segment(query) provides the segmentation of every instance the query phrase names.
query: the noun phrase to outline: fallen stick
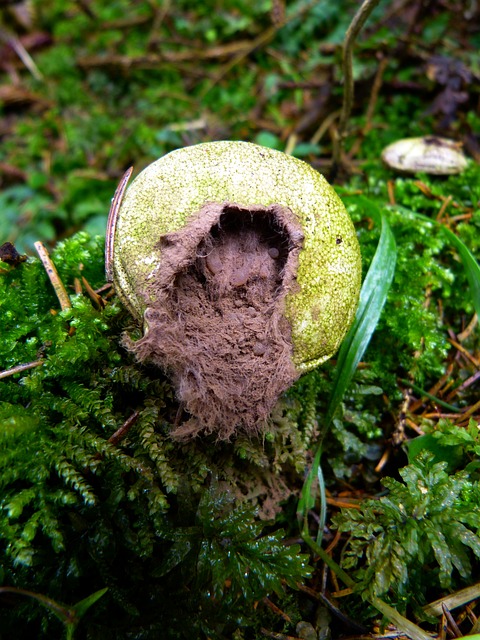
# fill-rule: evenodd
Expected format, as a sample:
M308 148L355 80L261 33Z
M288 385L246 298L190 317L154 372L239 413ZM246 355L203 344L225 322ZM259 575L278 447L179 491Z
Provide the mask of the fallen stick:
M67 292L59 276L55 266L50 257L46 248L41 241L39 241L34 243L35 248L42 262L60 303L61 309L64 310L72 306Z

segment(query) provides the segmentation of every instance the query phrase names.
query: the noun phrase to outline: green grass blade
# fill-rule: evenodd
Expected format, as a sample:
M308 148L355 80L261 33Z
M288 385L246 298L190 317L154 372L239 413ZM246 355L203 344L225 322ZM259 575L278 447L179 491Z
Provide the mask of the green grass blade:
M323 533L326 525L327 512L326 491L323 473L321 465L319 464L317 472L317 480L319 488L320 498L320 509L318 527L317 540L317 544L321 545L323 537Z
M316 496L316 491L313 490L313 482L316 477L318 478L318 471L320 468L320 463L322 447L318 446L312 465L303 485L297 509L297 516L300 522L300 525L303 531L308 531L308 522L307 520L309 511L315 506Z
M108 586L95 592L86 598L78 602L73 606L76 616L78 620L83 617L87 610L108 591Z
M462 242L458 236L442 223L423 215L410 210L406 208L396 205L391 208L398 213L406 213L421 221L427 222L439 227L456 249L462 262L469 285L473 303L475 310L480 319L480 267L475 258L466 245Z
M320 464L322 448L321 444L317 449L313 463L302 489L297 509L297 516L299 520L302 532L308 532L308 515L310 510L314 508L316 502L317 486L319 491L320 499L320 507L318 517L318 528L317 533L316 542L320 547L322 540L327 516L326 501L326 493L323 472ZM316 485L312 485L316 477L317 482Z
M431 640L432 636L427 633L417 625L408 620L391 606L380 599L376 597L370 599L371 604L396 626L398 630L402 632L413 640Z
M7 593L11 593L35 599L42 605L48 609L60 620L65 624L68 624L73 614L71 608L63 604L56 601L49 597L42 594L19 588L7 586L0 586L0 594Z
M372 215L382 226L380 238L377 249L362 287L359 304L355 320L341 347L338 358L335 378L324 425L323 435L327 432L336 411L352 379L358 364L364 354L381 314L394 275L397 253L395 239L385 216L376 206L373 211L369 205ZM317 449L312 466L303 486L297 510L297 515L303 522L303 532L308 530L307 518L309 510L315 506L316 491L313 490L313 482L316 477L321 494L323 489L322 475L320 466L321 450L321 442ZM321 504L321 509L325 509L325 497L323 493Z
M424 390L424 389L405 379L399 378L400 382L412 388L412 390L431 400L440 406L444 407L446 409L455 413L458 413L461 409L455 405L451 405Z
M456 248L459 254L463 264L470 289L474 306L479 319L480 317L480 266L466 245L449 229L443 225L441 225L442 230Z
M336 374L325 420L325 430L328 428L360 361L363 356L380 317L384 305L394 276L397 252L395 239L385 215L381 215L382 230L378 246L361 290L360 301L355 320L340 349L337 362Z

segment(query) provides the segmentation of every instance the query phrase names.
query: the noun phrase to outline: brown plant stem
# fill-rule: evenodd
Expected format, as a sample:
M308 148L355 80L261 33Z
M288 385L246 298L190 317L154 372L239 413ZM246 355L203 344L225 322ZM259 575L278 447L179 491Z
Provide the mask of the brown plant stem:
M134 413L127 419L123 425L108 438L108 441L110 444L117 445L125 436L138 419L139 415L139 411L134 411Z
M342 64L344 76L343 99L338 128L334 136L333 155L333 161L334 167L340 164L344 141L346 133L346 128L352 107L354 94L353 67L353 50L356 39L363 26L373 10L378 4L380 0L364 0L347 30L343 45L343 59Z
M0 594L12 593L13 594L30 597L37 600L52 611L64 621L71 623L75 617L75 612L71 609L42 594L25 589L7 586L0 586Z
M69 297L65 288L52 261L46 248L41 241L33 243L42 262L60 303L62 311L72 307Z
M24 371L34 368L43 364L45 360L44 359L40 359L29 363L21 364L6 370L0 372L0 379L5 378Z
M371 93L365 117L365 123L361 131L361 135L356 139L349 152L350 158L355 157L359 150L366 135L372 128L372 121L379 94L383 80L383 76L389 62L388 58L385 57L380 60L379 64L371 90Z

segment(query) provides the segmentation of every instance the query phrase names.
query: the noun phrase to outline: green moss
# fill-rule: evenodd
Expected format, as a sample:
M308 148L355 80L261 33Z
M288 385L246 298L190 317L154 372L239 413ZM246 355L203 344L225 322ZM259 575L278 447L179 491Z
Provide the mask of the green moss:
M356 568L365 553L368 564L356 572L357 579L361 581L363 590L372 595L382 595L392 589L400 599L408 594L417 605L425 605L424 587L426 571L445 588L458 583L458 573L464 581L472 577L472 558L480 558L480 539L476 533L480 526L480 516L468 499L471 477L463 470L449 476L446 470L447 462L435 463L431 454L423 453L416 458L414 462L401 470L402 483L390 478L383 482L389 490L389 496L365 502L360 512L354 509L344 510L342 514L334 518L334 523L340 530L349 532L350 538L344 553L343 564L346 569Z
M159 371L138 366L121 346L122 332L133 329L130 318L115 301L99 312L86 295L73 294L73 278L86 274L93 287L103 284L103 242L93 241L84 232L58 245L52 256L71 297L72 307L62 311L40 262L35 259L0 272L1 334L0 370L41 359L41 365L1 379L0 424L0 533L6 584L46 594L61 601L75 602L108 585L108 594L89 612L101 637L119 637L155 619L152 629L171 629L174 638L186 627L209 629L219 615L226 624L240 614L251 620L254 599L273 591L283 594L282 578L292 585L308 572L305 560L296 549L283 547L281 531L263 535L262 519L276 516L281 500L290 496L285 477L303 473L310 438L302 436L296 418L300 410L285 404L276 410L266 442L246 440L220 445L206 439L186 445L175 443L169 436L178 408L170 385ZM43 619L41 606L24 609L19 602L19 608L0 613L1 629L14 630L18 637L55 633L55 624ZM108 440L135 411L134 425L117 444ZM255 582L245 582L244 572L255 563ZM231 564L224 562L226 538L231 539ZM206 568L202 549L215 564L213 573ZM218 595L218 604L206 603L213 588ZM235 586L220 598L227 577ZM243 596L237 601L237 586Z

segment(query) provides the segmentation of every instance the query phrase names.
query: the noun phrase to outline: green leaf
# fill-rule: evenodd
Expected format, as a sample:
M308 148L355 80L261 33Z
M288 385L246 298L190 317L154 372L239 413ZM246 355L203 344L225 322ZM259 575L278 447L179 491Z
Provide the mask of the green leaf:
M394 276L397 252L395 239L384 214L379 213L377 208L377 215L381 220L382 229L377 249L361 289L360 300L354 323L343 342L338 356L336 372L333 387L325 420L325 429L329 427L335 413L352 379L358 365L366 350L372 335L377 325L383 308Z
M166 553L159 567L152 572L153 577L161 577L167 574L184 560L192 548L192 541L186 536L176 541ZM192 527L192 533L191 537L194 538L194 532Z
M80 601L73 606L77 619L80 620L89 608L94 604L108 591L108 586L93 593Z
M415 391L423 396L428 398L432 400L437 404L455 413L461 410L458 407L445 402L437 397L431 394L409 381L401 378L399 378L400 381L409 386Z
M440 419L437 425L431 430L426 426L427 433L410 440L407 446L409 462L413 462L416 457L423 451L428 451L433 455L436 462L445 461L450 472L459 467L473 456L474 460L467 466L466 470L472 472L478 465L475 460L478 455L477 451L480 441L480 434L476 420L470 420L468 428L460 427L445 419Z
M440 569L439 574L439 582L442 587L448 587L450 584L450 578L452 571L452 563L449 545L442 531L433 523L427 520L424 526L426 536L430 544Z
M397 252L395 240L385 215L371 202L371 213L381 224L381 234L375 254L361 289L359 306L357 311L355 320L342 345L339 353L333 387L325 420L323 438L326 433L341 402L346 390L350 384L357 367L368 345L372 335L377 325L383 308L394 276ZM320 468L321 448L321 443L316 452L315 458L306 480L303 486L297 510L297 516L304 521L304 531L308 512L315 504L315 492L313 488L313 480L317 476L320 490L322 492L321 472ZM319 538L323 527L319 527ZM323 510L324 499L321 502Z
M302 158L310 154L315 154L320 155L321 151L321 147L317 144L306 142L308 143L301 143L295 146L292 152L292 155L299 158Z
M7 586L5 587L0 587L0 593L10 593L35 599L41 604L52 612L65 626L67 640L71 640L75 630L79 622L88 609L105 594L108 588L104 588L92 594L71 607L62 604L45 595L27 590Z
M315 505L316 499L316 492L313 488L313 481L317 476L320 466L320 462L322 449L320 445L317 449L313 462L308 475L303 485L297 509L297 518L304 521L304 530L307 532L308 528L306 520L309 512Z
M266 147L275 149L280 150L283 148L283 144L281 140L274 134L270 132L266 131L260 131L255 138L255 143Z
M432 434L426 434L414 438L410 440L407 447L408 451L408 458L410 463L423 451L427 450L433 454L435 462L439 462L444 461L448 463L448 470L454 470L463 459L463 451L461 446L449 446L441 444L438 439Z
M477 314L480 318L480 266L466 245L449 229L443 225L439 225L444 233L456 248L461 258L469 285L473 303Z
M286 546L283 540L285 533L282 529L270 534L262 535L263 524L255 520L255 512L251 505L244 502L237 504L213 478L209 489L202 496L197 513L197 520L201 526L200 539L197 533L194 573L196 577L196 589L201 591L207 587L217 599L224 596L236 598L240 595L247 600L255 600L274 592L282 595L284 582L293 588L306 576L311 574L311 569L308 565L308 556L300 553L300 547L296 545ZM229 583L228 595L225 587Z

